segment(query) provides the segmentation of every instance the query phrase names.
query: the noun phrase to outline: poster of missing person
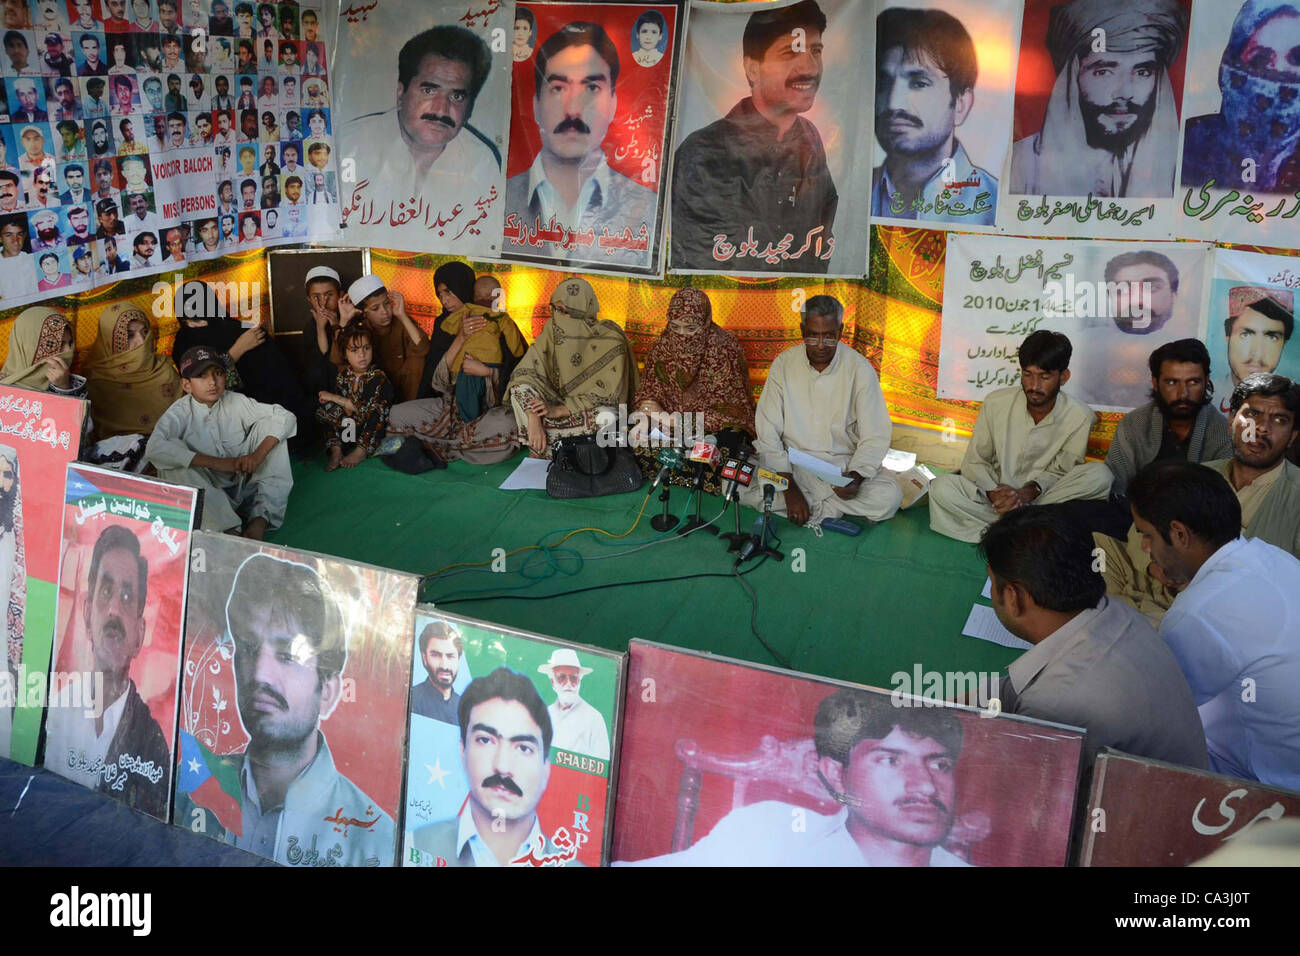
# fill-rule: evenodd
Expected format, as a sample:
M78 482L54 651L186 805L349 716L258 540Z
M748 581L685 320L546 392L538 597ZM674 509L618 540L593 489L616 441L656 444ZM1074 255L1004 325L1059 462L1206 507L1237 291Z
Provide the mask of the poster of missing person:
M1196 5L1189 58L1186 115L1179 171L1177 235L1184 237L1278 247L1300 247L1300 107L1300 64L1294 52L1300 44L1300 17L1292 0L1218 0Z
M1288 865L1282 858L1285 852L1268 833L1272 820L1300 818L1300 792L1114 752L1102 752L1095 762L1086 819L1105 821L1105 826L1087 826L1078 865L1118 867L1151 866L1181 867L1191 865L1218 851L1232 850L1223 865L1264 865L1273 850L1279 865Z
M126 473L76 464L68 465L62 529L57 617L46 722L45 766L53 772L165 822L170 811L182 633L191 536L200 492L193 488L167 484Z
M418 4L351 5L338 16L339 54L335 67L335 97L343 187L344 238L350 244L486 258L499 258L506 182L504 169L511 66L512 3L437 0Z
M0 386L0 589L4 631L0 646L0 756L34 766L46 697L58 591L60 530L63 517L64 474L68 464L76 459L88 404L82 400L9 386Z
M996 716L997 675L970 675L982 709L949 706L909 694L906 688L922 689L922 670L896 674L892 693L635 640L631 641L613 853L614 864L696 866L1065 866L1084 732L1017 716Z
M1014 108L1013 143L1007 181L1003 185L998 224L1011 233L1051 236L1147 239L1170 239L1176 220L1175 179L1192 0L1025 0Z
M661 247L668 186L668 145L685 22L685 0L667 0L657 3L517 3L515 9L510 145L507 172L503 257L553 268L652 276L662 276Z
M669 267L675 272L808 275L862 277L867 269L870 204L861 200L870 193L873 149L872 118L876 5L852 0L798 0L794 2L717 3L694 0L683 74L674 152Z
M1247 376L1257 373L1274 373L1300 381L1300 345L1295 336L1295 313L1297 293L1300 288L1300 260L1292 256L1266 255L1243 250L1215 248L1214 252L1205 342L1210 356L1214 406L1231 419L1231 401L1234 388Z
M1001 175L1010 143L1015 61L1005 51L1017 49L1023 0L959 0L940 9L934 0L891 1L876 17L875 167L872 176L871 215L874 222L979 231L994 230Z
M421 606L416 613L403 864L411 867L506 866L535 867L600 865L607 859L623 686L623 655L472 620Z
M948 234L937 394L942 399L981 400L991 391L1020 383L1019 348L1024 339L1039 328L1062 333L1070 339L1072 350L1064 392L1098 411L1127 411L1149 401L1151 385L1148 357L1159 345L1183 338L1203 339L1211 246L1201 243L1044 240Z
M330 104L329 56L322 32L321 0L287 3L236 4L231 0L126 0L110 3L34 5L26 26L6 28L0 67L0 303L4 307L92 288L120 278L183 268L186 262L277 243L335 236L340 212Z
M417 577L321 555L275 547L236 537L198 531L193 535L183 663L174 824L288 866L393 866L396 860L411 653Z

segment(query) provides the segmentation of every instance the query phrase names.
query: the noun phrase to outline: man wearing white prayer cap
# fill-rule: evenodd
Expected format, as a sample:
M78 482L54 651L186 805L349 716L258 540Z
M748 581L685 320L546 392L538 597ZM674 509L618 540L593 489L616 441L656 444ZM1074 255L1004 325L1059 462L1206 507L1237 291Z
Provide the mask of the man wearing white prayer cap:
M375 360L397 392L397 402L411 401L418 397L425 359L430 349L429 337L410 317L406 310L404 296L399 292L387 290L382 280L374 275L363 275L350 285L346 296L339 301L340 317L344 326L359 318L367 324L374 342ZM343 365L343 358L335 341L330 358L337 365Z
M342 281L337 271L329 266L320 265L312 268L306 273L303 286L310 316L301 323L301 336L295 336L298 345L296 361L309 395L334 388L337 368L330 362L330 354L334 339L341 327L339 300L342 293Z
M537 671L548 676L558 699L547 708L553 727L553 746L579 754L606 760L610 757L609 736L604 718L598 710L580 696L581 679L592 672L592 668L581 665L577 654L572 648L561 648L552 652L549 661L539 666Z

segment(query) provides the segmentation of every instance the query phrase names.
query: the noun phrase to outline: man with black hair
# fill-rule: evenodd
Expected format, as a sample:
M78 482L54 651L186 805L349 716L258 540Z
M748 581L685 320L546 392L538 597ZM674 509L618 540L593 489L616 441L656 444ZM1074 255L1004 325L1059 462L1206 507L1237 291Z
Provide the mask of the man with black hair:
M1283 351L1294 330L1294 294L1291 290L1257 286L1235 286L1228 291L1228 313L1224 324L1229 373L1215 383L1219 411L1232 418L1231 399L1238 384L1253 373L1274 373L1281 361Z
M550 229L552 222L562 230L621 236L627 230L638 236L643 226L652 240L644 250L591 247L590 251L579 252L555 243L527 244L512 240L517 248L552 258L558 262L587 261L645 267L651 263L657 194L646 186L610 168L602 145L617 110L617 87L620 65L616 46L601 25L585 21L567 23L537 48L534 61L534 114L542 145L530 168L507 180L506 215L524 232Z
M758 10L749 17L742 38L743 67L751 92L724 117L688 136L675 153L672 190L672 261L677 268L812 273L825 273L829 268L838 198L818 129L800 115L812 109L821 82L823 37L828 21L815 0L806 0L777 10ZM791 236L790 249L803 252L775 265L755 257L715 259L716 236L737 247L746 242L751 229L760 246Z
M986 394L958 474L941 475L930 484L930 521L932 530L959 540L977 543L984 529L1002 514L1034 502L1044 504L1081 499L1105 498L1110 491L1111 477L1104 469L1084 468L1088 437L1096 416L1089 407L1060 391L1070 378L1071 343L1063 333L1039 330L1026 337L1018 352L1022 384Z
M427 678L411 688L411 713L447 723L457 723L460 695L453 688L458 674L460 658L463 652L463 641L458 629L443 621L432 621L424 627L419 636L421 659L427 673Z
M395 850L395 822L378 804L338 770L320 724L333 713L343 697L343 673L349 652L340 609L327 584L313 567L258 552L247 557L237 569L225 608L226 631L233 644L238 716L250 740L245 752L218 757L206 752L200 756L210 764L218 761L237 771L240 780L242 831L238 836L222 829L213 815L184 792L177 793L177 821L189 827L202 817L205 833L287 866L300 862L309 854L323 864L355 866L391 865Z
M1230 455L1204 461L1204 465L1227 478L1238 499L1241 511L1241 534L1249 538L1259 538L1300 558L1300 469L1286 459L1287 450L1296 444L1300 421L1300 387L1282 375L1253 374L1236 387L1231 399ZM1157 626L1187 580L1162 576L1160 567L1151 567L1136 526L1128 534L1127 545L1104 535L1095 535L1097 545L1105 552L1104 576L1109 594L1127 600Z
M978 66L974 42L961 22L943 10L893 7L877 15L875 134L887 159L873 171L871 215L959 224L992 225L996 214L998 181L990 172L973 164L954 131L967 120L973 107Z
M499 153L492 140L469 123L478 96L490 72L493 58L485 42L467 28L444 25L425 30L405 42L398 55L395 109L363 115L350 122L341 133L343 142L353 144L394 143L393 148L385 149L363 176L371 182L367 196L378 210L387 211L390 203L420 196L427 207L449 220L456 204L472 210L474 199L486 194L492 183L499 181L501 166Z
M1086 728L1085 755L1089 767L1101 747L1112 747L1128 753L1201 769L1207 768L1206 744L1196 707L1176 659L1143 617L1125 602L1106 597L1104 581L1093 569L1092 538L1070 520L1061 504L1009 511L986 529L978 546L990 576L992 607L1009 632L1035 646L1011 663L999 691L1001 711Z
M1186 583L1160 624L1160 634L1176 656L1198 705L1213 771L1274 786L1300 789L1300 627L1300 560L1263 540L1241 536L1241 505L1229 482L1210 468L1179 462L1157 462L1139 473L1129 487L1134 521L1159 577Z
M969 866L968 862L943 847L954 824L957 764L965 736L958 714L946 707L896 706L888 693L843 687L819 703L813 725L817 774L831 798L845 807L831 816L803 810L803 828L790 826L797 806L772 799L732 810L707 834L686 850L640 861L633 865L698 866Z
M466 687L458 706L462 760L469 785L468 800L458 816L422 826L414 831L411 846L437 866L486 866L527 865L528 856L558 856L561 852L543 830L536 811L549 782L552 726L546 706L532 681L526 676L501 666L486 676L475 679ZM576 859L570 858L567 865L577 865Z
M135 533L122 525L110 525L101 531L92 550L86 589L81 596L81 606L96 675L102 675L102 699L96 699L93 711L71 706L50 706L47 723L46 765L57 773L158 818L166 818L171 776L171 752L163 733L138 690L129 670L143 647L146 635L145 612L149 569Z

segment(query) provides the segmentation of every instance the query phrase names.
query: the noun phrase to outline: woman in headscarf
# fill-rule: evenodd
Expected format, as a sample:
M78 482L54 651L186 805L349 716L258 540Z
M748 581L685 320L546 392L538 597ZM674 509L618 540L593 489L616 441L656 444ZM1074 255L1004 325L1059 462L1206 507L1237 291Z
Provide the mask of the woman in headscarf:
M155 353L156 332L148 316L135 302L121 302L104 309L98 317L98 336L88 352L85 368L90 399L95 410L96 434L99 439L129 435L147 435L152 432L157 420L182 393L179 376L170 359Z
M390 436L416 436L443 461L466 460L472 464L487 465L507 459L520 448L512 410L503 404L505 386L528 345L508 315L474 303L475 273L465 262L451 262L439 267L434 274L434 290L444 310L434 324L420 398L393 406L387 430Z
M562 280L550 297L551 317L515 371L508 391L520 431L526 433L529 447L535 457L550 458L554 440L597 432L596 412L626 404L636 389L636 364L625 333L614 321L598 319L599 304L593 289L585 279L571 276Z
M73 361L74 334L72 326L63 314L46 306L34 306L17 315L11 331L8 354L0 374L0 384L15 386L78 398L86 398L87 383L85 378L70 371Z
M227 360L228 389L240 392L261 403L280 405L296 417L298 428L293 444L297 445L310 440L316 430L315 405L307 396L289 359L261 325L246 329L237 321L228 317L225 305L210 286L199 280L189 280L182 285L175 301L178 330L172 347L172 357L176 363L189 347L205 346L224 355Z

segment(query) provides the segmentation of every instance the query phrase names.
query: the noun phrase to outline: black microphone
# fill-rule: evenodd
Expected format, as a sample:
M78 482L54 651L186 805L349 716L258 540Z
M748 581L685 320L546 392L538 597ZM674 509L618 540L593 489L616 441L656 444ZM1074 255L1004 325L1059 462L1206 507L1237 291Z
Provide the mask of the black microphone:
M681 466L681 454L676 448L666 448L660 450L657 457L661 467L650 489L651 493L668 478L670 473Z

